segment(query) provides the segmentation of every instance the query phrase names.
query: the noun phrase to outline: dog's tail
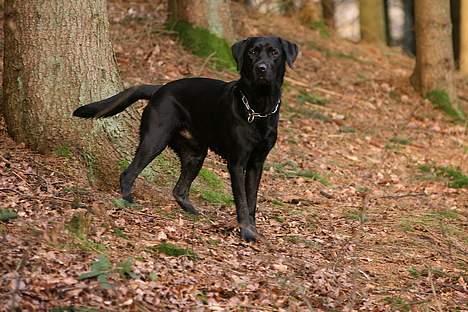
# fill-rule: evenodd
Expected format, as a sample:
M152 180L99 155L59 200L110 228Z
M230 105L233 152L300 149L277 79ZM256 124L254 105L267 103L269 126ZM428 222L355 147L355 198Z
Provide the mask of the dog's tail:
M161 87L161 85L141 85L139 86L131 87L113 96L106 99L88 104L80 107L73 112L73 116L84 118L101 118L113 116L123 111L135 102L141 99L149 100Z

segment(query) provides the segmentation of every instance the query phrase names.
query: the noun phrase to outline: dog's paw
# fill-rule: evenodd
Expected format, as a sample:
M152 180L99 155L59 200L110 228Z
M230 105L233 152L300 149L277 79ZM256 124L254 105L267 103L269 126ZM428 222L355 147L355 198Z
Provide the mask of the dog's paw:
M130 193L129 195L123 196L122 195L122 199L126 201L131 204L135 203L134 202L133 196Z
M187 205L182 207L184 211L190 214L195 215L200 215L200 212L191 205L189 206Z
M257 241L257 232L254 226L248 225L250 226L241 226L240 230L241 238L246 241L249 242L253 242Z

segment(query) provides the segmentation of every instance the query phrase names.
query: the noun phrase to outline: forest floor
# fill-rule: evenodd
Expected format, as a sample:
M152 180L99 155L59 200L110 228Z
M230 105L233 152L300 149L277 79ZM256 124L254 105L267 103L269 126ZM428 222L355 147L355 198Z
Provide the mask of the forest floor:
M397 49L350 43L336 38L325 29L315 30L300 25L291 18L259 16L237 11L242 35L277 34L298 43L302 52L293 69L287 73L277 146L268 158L259 197L258 228L263 237L259 243L246 243L240 240L226 170L219 158L211 154L193 189L192 198L204 215L196 218L183 213L171 197L171 188L177 177L178 165L170 151L156 159L161 175L139 179L135 188L137 205L130 208L121 204L116 186L112 191L100 191L88 183L85 168L66 145L46 155L37 154L10 139L2 122L0 133L0 275L0 310L96 311L244 311L468 311L468 190L466 184L468 169L467 125L454 122L413 91L408 82L414 63ZM164 1L133 1L111 0L110 8L113 43L122 77L126 85L165 82L182 77L199 75L229 80L238 77L235 73L213 69L207 60L193 56L182 48L174 34L164 28ZM468 99L468 81L457 77L460 96Z

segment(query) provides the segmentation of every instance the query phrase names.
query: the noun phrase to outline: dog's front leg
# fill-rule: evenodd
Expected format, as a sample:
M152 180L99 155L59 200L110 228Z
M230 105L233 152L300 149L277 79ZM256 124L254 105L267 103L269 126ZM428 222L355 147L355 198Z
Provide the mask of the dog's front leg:
M246 165L244 164L229 162L228 167L230 173L232 190L236 207L237 219L240 226L241 237L247 241L255 241L257 236L255 228L250 221L249 210L247 202L247 198L245 185L246 169Z
M256 227L256 218L257 196L262 174L264 160L255 160L253 161L249 161L246 172L246 192L247 202L249 210L250 224L254 227Z

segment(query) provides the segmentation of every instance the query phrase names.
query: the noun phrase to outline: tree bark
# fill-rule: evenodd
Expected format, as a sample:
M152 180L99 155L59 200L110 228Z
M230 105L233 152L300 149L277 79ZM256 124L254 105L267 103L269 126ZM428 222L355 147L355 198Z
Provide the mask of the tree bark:
M385 25L384 4L384 0L359 0L360 20L361 35L361 39L367 42L380 43L385 43Z
M191 24L208 30L212 33L231 42L235 41L235 34L232 23L230 5L230 0L169 0L168 6L170 18L173 20L181 20Z
M335 27L335 0L321 0L323 17L325 21L329 27Z
M313 0L304 0L299 2L295 4L295 9L298 13L299 20L305 25L309 25L313 22L320 21L324 20L323 10L321 1Z
M452 27L450 17L450 1L430 0L417 0L415 3L415 23L416 45L416 65L411 78L412 85L424 96L429 92L436 89L445 91L448 95L452 103L456 105L456 95L453 77L454 66L452 40Z
M77 150L86 162L90 179L105 177L107 182L118 177L119 161L128 157L128 151L133 151L137 140L133 134L139 118L128 112L118 118L89 121L72 118L71 114L78 106L110 96L122 89L122 84L118 72L109 36L109 27L105 0L91 0L73 1L51 0L46 1L36 0L25 1L5 0L5 43L3 83L4 96L3 111L9 134L18 142L23 142L32 148L41 152L50 152L59 147L68 147Z
M461 0L460 3L460 72L468 76L468 0Z
M279 14L284 13L284 4L282 0L245 0L245 5L252 9L257 11L260 13L264 14L268 13Z

